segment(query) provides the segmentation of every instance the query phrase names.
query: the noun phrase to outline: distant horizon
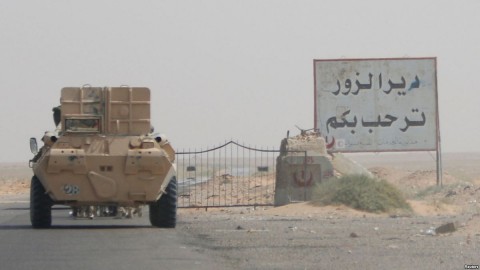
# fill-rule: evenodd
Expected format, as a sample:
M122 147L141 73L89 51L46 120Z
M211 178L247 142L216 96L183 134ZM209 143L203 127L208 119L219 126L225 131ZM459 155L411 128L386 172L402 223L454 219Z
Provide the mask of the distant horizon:
M411 151L409 152L372 152L350 153L341 153L341 154L354 156L367 155L375 156L376 155L393 155L412 154L416 155L432 153L430 154L435 155L436 151L421 151L419 152L415 151ZM471 152L441 152L442 156L445 155L455 155L460 154L475 155L479 155L479 159L480 157L480 151L473 151ZM28 160L24 161L10 161L0 162L0 164L5 165L11 164L12 165L16 164L16 165L25 163L26 166L28 166ZM200 151L200 148L196 149ZM191 150L194 151L193 147ZM30 157L33 158L33 155ZM271 150L275 150L277 149L273 149Z

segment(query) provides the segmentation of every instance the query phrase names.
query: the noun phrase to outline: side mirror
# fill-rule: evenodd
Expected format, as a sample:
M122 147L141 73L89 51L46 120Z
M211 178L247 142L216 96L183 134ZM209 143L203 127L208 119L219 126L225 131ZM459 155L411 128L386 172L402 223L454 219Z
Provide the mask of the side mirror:
M30 149L33 155L34 153L34 155L38 154L38 147L37 143L36 138L32 138L34 137L30 138Z

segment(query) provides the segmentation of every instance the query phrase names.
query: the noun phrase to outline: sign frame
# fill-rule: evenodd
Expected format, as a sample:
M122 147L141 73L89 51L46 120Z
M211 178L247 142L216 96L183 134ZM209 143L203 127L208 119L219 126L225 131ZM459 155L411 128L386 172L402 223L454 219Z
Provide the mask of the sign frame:
M348 59L313 59L314 83L314 128L322 134L326 139L328 148L330 152L343 152L347 153L362 152L397 152L420 151L438 151L440 143L440 134L438 100L437 65L437 61L436 57L419 57L415 58L370 58ZM373 146L362 149L352 147L340 148L342 141L335 141L334 137L329 137L329 132L325 132L328 127L325 114L321 117L319 108L322 104L320 98L326 96L329 100L322 100L329 103L324 107L333 106L342 107L337 104L331 105L332 100L338 103L338 99L343 99L343 106L346 100L347 108L349 95L353 98L357 98L363 95L365 99L360 104L354 103L353 107L363 103L370 105L370 100L366 96L368 92L360 88L368 86L372 89L372 84L376 84L377 92L382 90L382 72L384 76L383 81L383 88L385 93L377 94L387 98L388 84L390 84L390 91L401 84L395 84L394 82L403 82L403 96L414 98L413 91L410 93L411 88L423 88L415 93L423 93L422 99L427 99L429 103L428 120L429 128L427 136L420 131L417 133L423 135L413 135L414 139L419 136L425 141L425 145L405 147L398 145L394 147L379 147L376 142L372 144ZM337 131L336 127L341 127L349 123L353 125L352 115L350 115L350 123L344 118L342 123L340 118L341 112L335 111L330 111L333 109L329 107L330 126ZM396 70L411 70L422 72L421 79L411 76L408 79L408 84L412 83L409 90L405 88L406 83L403 76L400 77L397 73L402 73ZM405 116L405 120L399 116L394 117L387 114L387 119L380 120L380 114L378 114L378 123L383 126L392 124L392 120L396 121L397 128L401 121L411 121ZM370 65L377 71L373 76L364 70ZM377 103L382 100L376 96L375 105L375 109L370 109L370 111L375 111L374 120L377 116ZM344 82L346 77L353 77L357 78L356 85L349 79ZM323 78L319 74L322 70L326 72L327 79ZM368 122L360 117L359 117L355 117L355 123L362 121ZM399 91L400 98L395 96L395 102L403 97L400 91ZM379 128L373 128L374 133L381 133ZM373 112L369 112L368 118L372 119ZM424 79L428 78L428 87L426 87ZM420 122L411 120L412 126ZM368 82L368 75L370 78L370 85L361 83ZM389 80L388 75L397 74L390 79ZM423 125L427 122L424 115L422 114L424 120ZM346 86L352 89L351 93L347 90ZM417 114L420 115L420 110L417 109ZM397 132L397 136L404 135ZM396 109L405 109L400 106ZM320 127L319 120L323 121ZM382 67L387 67L386 72ZM330 117L336 115L336 119ZM376 122L370 122L373 126ZM338 85L338 92L335 91ZM385 117L385 112L381 117ZM342 111L347 112L346 108ZM369 132L372 133L372 127ZM403 126L405 129L405 122Z

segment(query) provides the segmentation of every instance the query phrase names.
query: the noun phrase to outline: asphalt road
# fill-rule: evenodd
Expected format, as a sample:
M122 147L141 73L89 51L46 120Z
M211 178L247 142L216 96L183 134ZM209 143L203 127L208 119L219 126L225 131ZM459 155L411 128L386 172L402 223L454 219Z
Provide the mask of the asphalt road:
M123 219L71 219L68 214L69 209L65 207L57 207L52 211L53 217L53 227L49 229L32 229L29 222L28 196L10 196L0 202L0 269L10 270L17 269L41 270L62 269L101 269L105 270L112 269L118 270L125 269L224 269L229 268L220 260L216 260L210 256L196 251L194 247L188 246L184 243L191 241L187 236L179 234L176 229L160 229L151 227L148 220L148 209L144 209L144 214L143 218Z
M142 218L126 219L75 219L68 217L68 208L58 207L53 212L53 228L32 230L29 220L28 197L24 195L0 200L0 269L33 269L37 270L66 269L116 269L261 269L411 269L465 269L465 265L480 265L480 230L467 231L461 228L455 233L434 236L427 233L428 229L437 227L448 222L466 223L473 217L478 218L478 213L473 215L396 217L380 216L373 217L347 216L335 212L324 215L287 216L262 213L262 209L196 210L180 210L177 229L160 229L151 227L146 214Z

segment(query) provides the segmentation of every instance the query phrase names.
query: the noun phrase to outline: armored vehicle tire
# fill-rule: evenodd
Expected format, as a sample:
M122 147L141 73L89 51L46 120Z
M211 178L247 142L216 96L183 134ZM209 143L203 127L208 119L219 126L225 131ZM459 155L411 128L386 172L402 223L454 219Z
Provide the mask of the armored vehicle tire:
M30 215L31 223L33 228L47 228L51 226L52 221L51 208L53 204L52 200L46 192L42 184L36 176L33 176L31 181L30 194Z
M149 204L149 216L152 226L163 228L175 228L176 224L177 204L177 182L176 177L172 177L165 191L166 193L162 195L158 201Z

